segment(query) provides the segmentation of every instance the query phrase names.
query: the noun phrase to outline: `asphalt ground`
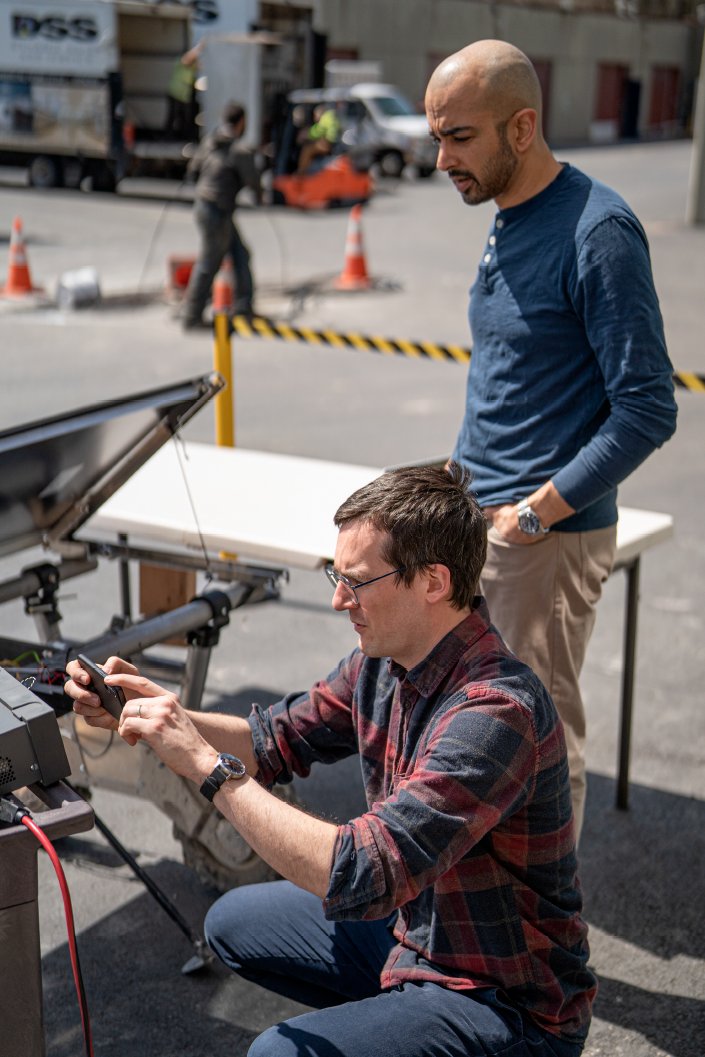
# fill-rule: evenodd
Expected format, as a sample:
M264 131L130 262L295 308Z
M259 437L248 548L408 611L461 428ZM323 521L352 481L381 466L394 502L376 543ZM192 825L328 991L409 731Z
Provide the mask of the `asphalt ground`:
M705 793L703 698L705 547L703 540L703 395L680 390L678 434L622 486L621 503L673 514L675 537L643 556L629 812L614 807L624 582L616 573L606 586L582 679L589 717L587 814L579 857L594 967L601 981L587 1057L701 1057L705 1052L705 927L703 916ZM3 427L209 371L213 361L209 332L182 334L163 295L168 255L194 252L195 238L186 188L134 184L115 197L62 192L42 193L9 184L0 190L0 251L8 241L13 216L22 216L33 280L46 288L46 301L0 304L3 376L0 415ZM382 186L363 216L364 245L374 288L361 294L337 294L330 286L343 265L347 212L310 214L243 207L240 225L253 250L261 312L304 326L469 345L465 316L467 291L484 243L492 207L466 208L441 178ZM198 1056L224 1049L240 1057L261 1029L301 1009L217 968L197 975L180 974L192 947L95 829L59 843L72 897L97 1057ZM381 465L447 452L452 444L463 406L465 368L422 359L254 340L233 343L236 437L240 446ZM562 156L616 187L634 205L648 232L672 360L677 370L705 372L705 230L684 224L690 144L683 142L559 152ZM347 624L329 609L330 594L322 575L294 571L279 600L234 613L211 663L205 705L239 709L306 685L325 672L353 644ZM168 822L151 802L97 788L93 807L197 930L215 893L186 866ZM57 883L43 853L39 860L45 1028L48 1057L76 1057L82 1049ZM81 639L104 627L117 607L117 570L106 563L97 573L67 585L61 601L65 633ZM89 265L98 270L104 306L79 312L59 312L51 303L62 273ZM340 805L354 795L350 771L330 769L309 782L309 799ZM33 629L19 602L0 607L0 635L33 637ZM0 579L12 576L41 555L27 551L0 560ZM207 407L187 429L195 440L213 439L213 412Z

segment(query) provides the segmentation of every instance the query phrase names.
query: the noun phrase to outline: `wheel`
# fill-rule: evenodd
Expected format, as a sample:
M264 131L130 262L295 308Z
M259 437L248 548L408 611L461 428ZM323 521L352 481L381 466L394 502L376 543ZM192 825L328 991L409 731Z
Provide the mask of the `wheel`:
M94 169L92 175L92 188L94 191L111 193L116 190L117 182L115 174L109 166L104 164Z
M214 886L220 891L225 891L236 886L273 880L280 875L258 856L227 820L212 805L202 817L199 825L188 834L177 822L173 824L173 835L182 845L184 861L204 883ZM290 803L298 803L290 785L276 787L275 795Z
M59 159L46 155L37 155L30 164L28 170L30 186L42 189L58 187L62 185L63 177L62 166Z
M403 156L397 150L389 150L380 155L378 162L381 174L386 177L399 178L404 170L405 164Z
M78 189L84 176L84 167L82 161L77 158L69 158L64 161L63 172L64 186L70 189Z

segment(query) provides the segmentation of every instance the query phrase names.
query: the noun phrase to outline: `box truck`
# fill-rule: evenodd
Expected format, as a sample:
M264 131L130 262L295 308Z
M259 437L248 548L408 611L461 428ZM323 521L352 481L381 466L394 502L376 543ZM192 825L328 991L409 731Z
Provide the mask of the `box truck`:
M109 190L142 159L155 164L184 164L182 143L168 141L164 135L169 81L175 64L191 45L191 10L185 6L167 3L154 4L131 0L0 0L0 163L28 166L30 183L36 187L77 186L88 175L95 189Z

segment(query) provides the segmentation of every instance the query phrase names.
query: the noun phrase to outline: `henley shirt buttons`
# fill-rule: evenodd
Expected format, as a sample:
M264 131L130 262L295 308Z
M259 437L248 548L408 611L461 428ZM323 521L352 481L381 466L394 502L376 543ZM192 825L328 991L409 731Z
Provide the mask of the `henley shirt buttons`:
M496 237L495 235L491 235L488 241L490 246L494 246L496 243Z
M496 228L498 229L502 229L504 225L504 221L502 218L498 218L495 223Z
M486 253L483 259L485 263L489 263L491 260L491 253Z

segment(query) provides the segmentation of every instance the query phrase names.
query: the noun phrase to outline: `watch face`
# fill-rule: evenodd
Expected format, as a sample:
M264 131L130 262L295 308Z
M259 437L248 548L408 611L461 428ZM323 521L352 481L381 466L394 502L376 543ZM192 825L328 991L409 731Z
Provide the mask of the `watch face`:
M244 776L246 772L245 766L241 760L233 755L226 753L220 753L218 761L226 775L226 778L239 778Z
M523 510L519 515L518 520L520 529L526 534L535 535L541 533L541 525L537 516L533 511L527 510Z

